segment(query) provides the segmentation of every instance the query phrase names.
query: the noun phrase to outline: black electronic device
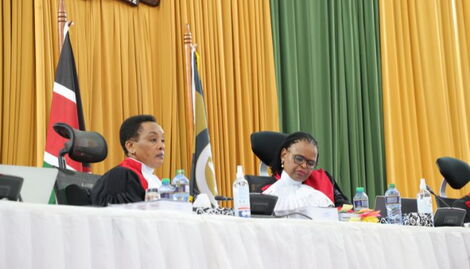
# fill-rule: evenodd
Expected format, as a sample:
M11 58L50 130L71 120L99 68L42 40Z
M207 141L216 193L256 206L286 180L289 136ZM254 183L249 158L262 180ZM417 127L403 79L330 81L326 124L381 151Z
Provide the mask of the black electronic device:
M265 194L257 193L250 193L250 200L251 214L254 215L265 215L269 216L273 215L274 209L277 202L278 198L277 196Z
M437 209L434 214L434 225L435 227L446 226L463 226L466 213L467 212L463 209L459 208L452 208L448 207L450 208L437 208Z
M0 199L4 199L5 198L12 201L16 201L21 200L20 192L22 187L23 182L23 178L15 176L0 174Z

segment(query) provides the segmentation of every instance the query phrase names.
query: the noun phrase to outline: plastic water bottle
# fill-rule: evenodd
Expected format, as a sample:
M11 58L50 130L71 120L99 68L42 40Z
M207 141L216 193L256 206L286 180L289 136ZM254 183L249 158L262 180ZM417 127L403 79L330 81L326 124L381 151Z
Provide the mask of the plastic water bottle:
M426 188L426 183L424 178L421 178L420 185L420 189L417 195L417 203L418 213L424 213L431 214L433 213L432 202L432 198L430 193Z
M159 190L160 194L160 198L163 199L172 200L172 196L174 191L173 187L170 184L170 179L168 178L163 178L162 181L162 185L161 185Z
M243 169L241 165L237 165L237 170L236 179L233 185L234 207L235 215L236 216L249 218L251 216L250 205L249 186L247 181L244 177Z
M385 204L387 212L387 218L390 224L402 224L401 200L399 191L395 188L395 184L391 183L385 193Z
M353 198L354 211L358 211L362 209L368 209L369 207L369 202L368 197L364 191L364 188L362 187L357 187L355 196Z
M173 200L183 201L188 202L189 196L189 180L184 174L184 169L180 169L176 171L176 175L172 180L172 184L174 187Z

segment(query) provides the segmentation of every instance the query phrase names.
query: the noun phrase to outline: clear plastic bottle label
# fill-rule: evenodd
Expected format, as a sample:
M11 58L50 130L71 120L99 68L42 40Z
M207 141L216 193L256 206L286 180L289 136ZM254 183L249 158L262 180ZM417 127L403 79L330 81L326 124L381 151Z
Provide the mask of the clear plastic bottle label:
M399 202L399 196L386 196L385 199L385 203L388 204L398 204Z
M369 207L368 202L368 200L355 200L353 201L354 209L357 210L365 208L367 209Z

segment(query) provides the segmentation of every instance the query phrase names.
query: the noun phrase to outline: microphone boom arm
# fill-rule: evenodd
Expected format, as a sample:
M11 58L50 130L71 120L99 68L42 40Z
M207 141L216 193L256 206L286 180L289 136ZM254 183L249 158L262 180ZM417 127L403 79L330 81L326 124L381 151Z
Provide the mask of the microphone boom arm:
M449 205L443 198L436 194L434 192L428 185L426 185L426 189L433 195L434 195L436 199L437 199L441 202L446 206L450 208L451 208L453 207Z

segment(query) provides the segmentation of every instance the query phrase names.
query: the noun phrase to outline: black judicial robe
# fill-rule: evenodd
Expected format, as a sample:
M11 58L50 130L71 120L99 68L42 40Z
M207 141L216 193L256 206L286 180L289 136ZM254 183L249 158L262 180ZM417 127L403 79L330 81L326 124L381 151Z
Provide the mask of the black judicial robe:
M132 167L126 167L131 160L127 159L118 166L110 170L99 179L91 191L91 200L93 205L100 206L106 206L109 204L120 204L144 201L145 195L145 190L148 186L143 187L144 183L143 175L138 173L140 169L137 170Z

